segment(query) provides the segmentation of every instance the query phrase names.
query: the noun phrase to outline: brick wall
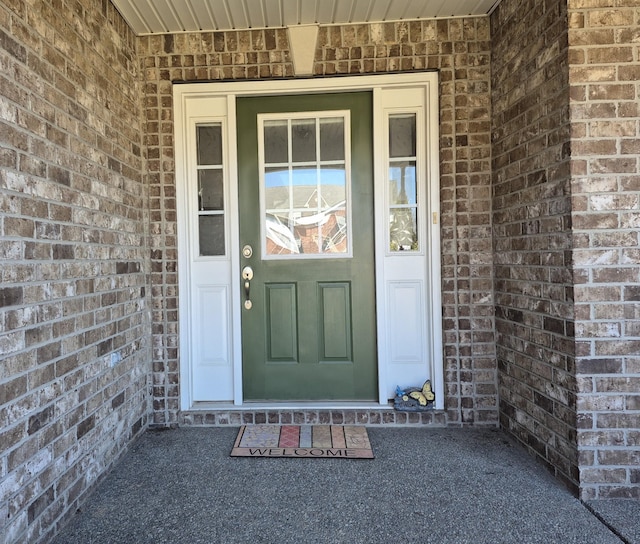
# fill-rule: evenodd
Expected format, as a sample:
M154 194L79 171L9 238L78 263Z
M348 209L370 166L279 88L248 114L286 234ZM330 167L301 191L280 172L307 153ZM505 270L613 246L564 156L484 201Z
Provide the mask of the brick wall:
M446 400L448 418L451 423L497 424L497 385L493 331L491 210L489 27L487 17L452 20L321 27L314 71L316 75L356 74L419 69L440 69L442 246ZM285 77L293 75L286 30L279 29L140 37L139 48L144 79L144 103L146 114L145 144L148 151L151 200L154 424L169 425L178 422L179 390L176 221L171 81L183 81Z
M142 182L140 83L134 37L109 2L90 0L0 0L0 355L0 543L45 541L77 508L83 496L147 424L150 321L147 308L146 189Z
M500 424L548 465L557 475L575 489L579 481L576 439L576 395L572 261L569 93L567 46L567 3L561 0L537 1L504 0L491 17L492 37L493 139L493 225L495 236L495 282L497 350L500 390Z
M572 194L575 268L576 360L579 391L578 404L581 498L640 497L640 323L640 110L640 3L636 0L621 0L614 3L602 0L569 0L569 69L572 128Z

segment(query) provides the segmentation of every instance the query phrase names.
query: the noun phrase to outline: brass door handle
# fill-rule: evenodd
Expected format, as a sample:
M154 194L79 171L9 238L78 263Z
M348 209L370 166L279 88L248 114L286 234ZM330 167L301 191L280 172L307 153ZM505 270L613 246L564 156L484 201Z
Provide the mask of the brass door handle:
M251 267L247 266L242 269L242 277L244 281L244 285L245 297L244 305L245 309L250 310L252 306L252 303L250 299L250 280L253 279L253 271Z

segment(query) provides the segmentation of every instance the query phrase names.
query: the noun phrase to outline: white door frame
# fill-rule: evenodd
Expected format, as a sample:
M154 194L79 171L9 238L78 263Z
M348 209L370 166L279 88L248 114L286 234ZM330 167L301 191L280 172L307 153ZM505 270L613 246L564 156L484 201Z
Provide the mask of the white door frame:
M237 190L237 167L235 98L249 96L324 93L368 90L374 94L373 133L386 136L374 138L374 199L376 231L376 296L378 340L378 404L386 406L397 386L420 385L425 376L430 378L436 395L435 409L444 409L444 377L442 343L440 244L438 105L438 72L422 72L318 79L243 81L174 85L176 191L178 231L179 308L180 321L179 342L181 410L211 408L211 403L243 405L242 381L240 251ZM224 396L200 403L194 396L194 380L200 379L194 371L194 331L201 331L194 314L192 262L204 260L194 256L194 239L197 235L190 194L194 138L191 130L199 120L206 122L222 118L225 132L225 207L229 210L226 221L226 257L210 260L220 297L213 299L220 301L226 327L218 342L223 345L219 354L220 368L227 368L231 385ZM387 152L388 114L416 112L418 123L424 123L424 140L418 140L419 185L424 189L420 197L419 239L425 241L416 252L391 252L388 247ZM415 317L407 327L396 325L412 313Z

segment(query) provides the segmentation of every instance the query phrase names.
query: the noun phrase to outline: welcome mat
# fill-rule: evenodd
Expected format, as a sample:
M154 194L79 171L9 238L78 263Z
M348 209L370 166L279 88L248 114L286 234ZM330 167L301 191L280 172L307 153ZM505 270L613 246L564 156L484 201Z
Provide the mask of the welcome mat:
M231 453L231 457L279 457L302 458L334 458L373 459L374 455L369 440L366 428L358 426L324 425L249 425L241 427Z

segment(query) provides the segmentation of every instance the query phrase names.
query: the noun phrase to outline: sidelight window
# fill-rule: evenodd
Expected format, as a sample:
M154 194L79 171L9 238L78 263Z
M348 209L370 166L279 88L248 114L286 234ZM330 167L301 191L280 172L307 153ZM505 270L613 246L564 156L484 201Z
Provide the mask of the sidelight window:
M418 221L423 219L419 218L418 200L416 138L416 113L403 113L388 115L388 182L389 224L389 248L391 252L404 251L415 251L419 249L418 228Z
M197 199L199 256L219 256L225 254L224 172L223 166L222 123L212 123L196 125L197 179Z

